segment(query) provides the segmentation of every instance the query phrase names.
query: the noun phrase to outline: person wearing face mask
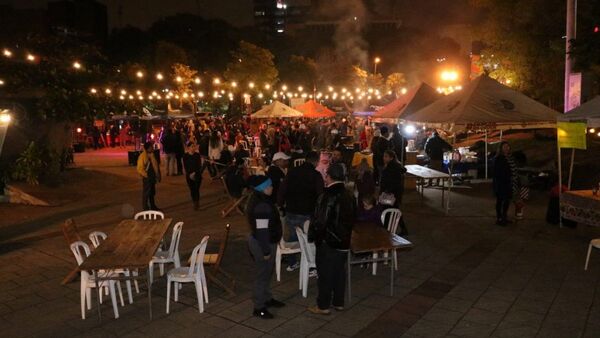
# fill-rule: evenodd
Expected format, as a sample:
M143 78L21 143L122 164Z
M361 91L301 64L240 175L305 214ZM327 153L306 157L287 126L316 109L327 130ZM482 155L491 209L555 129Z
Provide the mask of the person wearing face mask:
M270 284L275 262L276 247L282 236L282 227L279 212L271 197L273 193L273 185L271 179L266 176L260 175L253 175L248 178L248 186L252 188L253 192L249 199L246 209L247 220L251 230L248 240L249 250L254 260L255 266L255 278L253 290L253 298L254 308L253 315L263 319L270 319L274 317L268 310L269 307L283 307L285 304L273 298Z

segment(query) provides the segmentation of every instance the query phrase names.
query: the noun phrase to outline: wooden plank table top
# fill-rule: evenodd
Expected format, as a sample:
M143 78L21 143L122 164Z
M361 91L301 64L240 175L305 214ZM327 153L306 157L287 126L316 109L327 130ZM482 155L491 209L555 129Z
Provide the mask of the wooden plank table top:
M118 269L121 268L140 268L147 267L152 258L159 246L172 221L171 217L163 220L136 220L130 219L121 221L101 244L84 261L80 266L80 270Z
M450 178L449 174L445 173L435 170L419 165L411 164L413 165L406 165L405 167L408 173L414 176L425 179L433 179Z
M356 223L353 228L351 240L351 251L354 253L361 253L377 251L385 251L395 249L410 249L414 246L412 243L395 234L391 234L383 227L376 224L368 223Z

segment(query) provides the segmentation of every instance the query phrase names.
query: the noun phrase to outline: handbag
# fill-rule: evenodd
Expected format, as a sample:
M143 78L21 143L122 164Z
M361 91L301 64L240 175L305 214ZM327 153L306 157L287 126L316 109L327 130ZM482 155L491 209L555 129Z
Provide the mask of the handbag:
M396 200L394 194L385 192L382 192L379 196L378 200L379 204L383 205L392 206L395 204Z

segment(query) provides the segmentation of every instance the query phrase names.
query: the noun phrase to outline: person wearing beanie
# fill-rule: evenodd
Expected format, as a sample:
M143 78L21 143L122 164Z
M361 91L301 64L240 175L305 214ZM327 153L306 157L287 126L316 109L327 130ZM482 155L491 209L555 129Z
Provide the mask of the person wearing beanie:
M274 317L268 310L269 307L281 307L286 304L276 300L272 296L270 285L275 262L276 247L282 236L282 227L279 213L273 201L270 196L273 194L273 185L271 179L266 176L260 175L253 175L248 178L248 186L254 190L249 200L246 209L247 220L250 226L251 232L248 238L249 249L255 263L256 273L253 290L253 298L254 308L253 315L263 319L270 319Z

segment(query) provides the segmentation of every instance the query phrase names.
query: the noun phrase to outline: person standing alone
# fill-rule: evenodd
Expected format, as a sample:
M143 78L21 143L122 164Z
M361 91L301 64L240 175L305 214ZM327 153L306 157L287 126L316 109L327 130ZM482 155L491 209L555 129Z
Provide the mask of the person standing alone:
M248 178L248 185L254 190L249 200L246 209L247 220L251 229L251 233L248 238L249 250L255 262L255 278L253 290L254 316L264 319L270 319L274 317L268 310L269 307L281 307L286 304L273 299L270 284L275 262L276 247L282 236L282 228L279 213L275 205L270 197L273 192L273 188L272 181L266 176L262 176L255 175Z
M317 305L307 309L312 313L325 315L330 314L330 306L339 311L344 310L344 300L346 268L346 262L351 239L352 230L356 216L355 198L345 188L344 181L344 168L338 164L333 164L328 167L325 177L326 190L318 197L315 213L309 227L309 241L314 241L316 248L316 262L318 278L318 290Z
M144 151L142 151L138 158L137 165L137 171L142 178L143 187L142 196L142 206L143 210L160 210L155 203L155 197L156 191L155 187L156 183L161 181L161 177L160 168L154 154L154 145L150 142L146 142L144 145Z
M198 151L198 147L196 144L189 142L186 146L186 151L183 156L183 164L185 172L186 177L186 181L189 189L193 204L194 211L199 209L200 188L202 181L202 159Z
M496 224L502 226L506 226L509 221L507 218L507 214L512 198L516 195L518 184L517 167L512 155L510 145L505 141L500 143L494 163L493 184L493 188L497 199L496 204Z

